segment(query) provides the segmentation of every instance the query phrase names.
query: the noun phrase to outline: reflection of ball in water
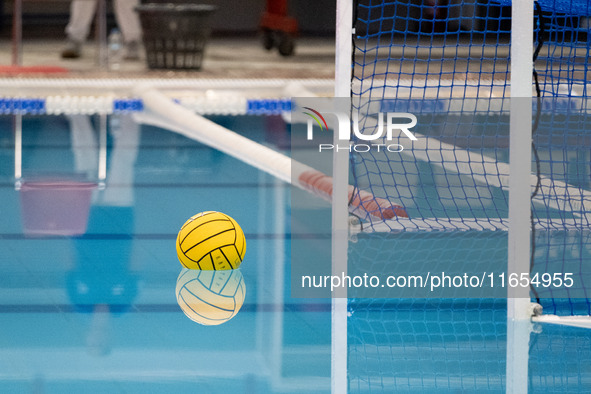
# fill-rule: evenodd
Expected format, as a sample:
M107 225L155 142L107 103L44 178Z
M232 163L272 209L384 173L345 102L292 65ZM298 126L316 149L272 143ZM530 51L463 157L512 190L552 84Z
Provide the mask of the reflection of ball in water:
M235 220L221 212L207 211L193 216L183 225L177 236L176 249L179 260L185 268L205 270L227 270L239 267L243 259L246 248L245 236L241 228Z
M219 325L229 320L235 316L243 305L245 294L245 286L242 273L238 270L226 270L220 271L183 269L177 279L176 292L177 302L185 314L195 322L205 325Z

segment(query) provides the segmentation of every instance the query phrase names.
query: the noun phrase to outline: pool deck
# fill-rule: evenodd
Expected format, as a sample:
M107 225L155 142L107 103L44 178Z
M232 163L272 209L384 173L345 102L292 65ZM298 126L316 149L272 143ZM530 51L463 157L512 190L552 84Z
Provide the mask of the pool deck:
M60 55L64 45L63 40L26 40L22 48L22 64L25 68L18 70L7 70L6 66L11 66L11 41L5 39L0 41L0 78L104 78L108 79L125 78L183 78L224 79L279 78L283 79L334 78L334 59L335 53L334 40L330 38L296 38L296 46L294 55L285 58L275 50L268 51L263 48L261 38L254 36L248 37L212 37L207 47L202 69L197 71L148 70L143 50L140 61L126 61L115 71L99 65L97 44L90 40L84 45L82 58L72 60L62 59ZM61 68L63 72L34 72L31 67L44 67Z

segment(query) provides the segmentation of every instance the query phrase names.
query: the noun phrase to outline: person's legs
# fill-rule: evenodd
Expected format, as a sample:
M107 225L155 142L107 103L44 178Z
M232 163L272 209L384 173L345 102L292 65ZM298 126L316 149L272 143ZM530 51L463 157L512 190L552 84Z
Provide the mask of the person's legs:
M96 0L75 0L71 2L70 13L70 19L66 29L66 33L68 37L68 44L62 53L62 57L67 58L76 58L80 56L82 43L86 40L94 17L96 6Z
M117 206L133 206L134 196L133 182L135 173L134 168L138 152L138 148L140 140L140 129L139 124L135 122L131 114L111 115L111 135L113 139L113 146L111 150L105 190L97 197L97 202L102 205Z
M139 0L114 0L114 9L117 22L123 36L126 46L125 58L130 59L137 59L139 56L139 43L141 39L141 27L139 17L134 8L139 5Z
M90 177L95 176L98 169L98 153L99 149L97 139L91 122L90 115L75 114L77 115L67 115L70 125L72 150L74 154L74 162L76 173L83 173Z
M66 32L69 38L78 42L82 42L86 40L93 20L97 2L94 0L72 0L70 11L71 13L69 22L66 28Z

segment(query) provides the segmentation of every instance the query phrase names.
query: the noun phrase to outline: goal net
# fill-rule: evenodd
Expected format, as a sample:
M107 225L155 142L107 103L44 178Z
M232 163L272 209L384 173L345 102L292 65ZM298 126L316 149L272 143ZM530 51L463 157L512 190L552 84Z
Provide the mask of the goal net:
M542 306L544 315L581 316L586 320L591 314L591 142L588 94L591 4L584 0L538 0L534 6L534 33L523 39L533 39L530 98L511 98L511 0L484 2L462 0L386 1L359 0L354 6L353 70L351 83L352 115L357 115L362 135L380 134L380 113L413 113L418 120L412 130L417 139L412 141L402 134L389 140L385 132L379 144L398 144L404 148L395 153L382 149L350 150L350 174L354 187L402 206L409 216L384 220L359 212L360 233L349 247L349 270L389 274L404 266L415 265L418 271L435 271L440 267L456 267L459 272L482 263L507 269L507 231L509 224L509 164L511 100L525 99L532 110L531 127L531 201L529 212L531 237L530 256L525 263L530 300ZM373 300L360 298L349 300L350 384L356 391L429 389L503 390L506 368L495 361L494 351L504 353L506 339L498 328L506 323L506 301L485 297L474 300L426 299ZM529 385L548 384L547 377L570 372L532 367ZM543 358L547 348L532 342L530 350L531 365ZM579 377L578 381L570 380L568 390L580 390L589 383ZM469 363L459 355L464 345L476 352ZM433 366L440 360L447 360L451 370L441 373ZM368 143L353 133L351 144ZM412 318L421 314L425 317L421 324Z
M351 175L358 190L368 190L375 196L400 204L408 214L408 218L399 217L385 221L375 221L376 215L359 215L366 231L408 232L463 231L505 231L508 225L509 159L510 28L506 4L457 2L413 3L360 1L356 8L352 89L353 113L357 113L363 135L373 135L379 130L379 112L412 113L418 118L412 133L418 138L412 142L403 135L393 140L401 147L400 152L373 149L351 153ZM532 285L532 297L553 314L591 314L591 304L586 290L591 283L584 264L589 258L589 222L591 211L588 120L589 104L585 95L588 63L587 19L581 14L568 14L563 3L546 1L536 4L534 27L535 65L532 71L532 104L531 221L532 239L531 274L572 272L576 283L569 287ZM579 11L575 2L568 2L573 4L570 12ZM363 141L353 135L353 144ZM386 135L380 142L388 143Z

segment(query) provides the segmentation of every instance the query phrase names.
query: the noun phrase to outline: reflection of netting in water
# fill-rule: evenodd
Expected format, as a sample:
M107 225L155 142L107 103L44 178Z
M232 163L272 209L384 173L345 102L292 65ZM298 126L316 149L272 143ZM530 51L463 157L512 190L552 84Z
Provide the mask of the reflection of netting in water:
M466 392L505 392L507 383L505 374L507 315L505 300L363 300L351 302L348 326L349 338L349 388L352 393L381 392L442 392L447 393ZM588 371L580 367L591 363L588 350L591 345L591 340L587 330L574 330L570 327L545 325L543 331L531 334L529 349L529 386L531 391L568 392L586 392L589 386Z

